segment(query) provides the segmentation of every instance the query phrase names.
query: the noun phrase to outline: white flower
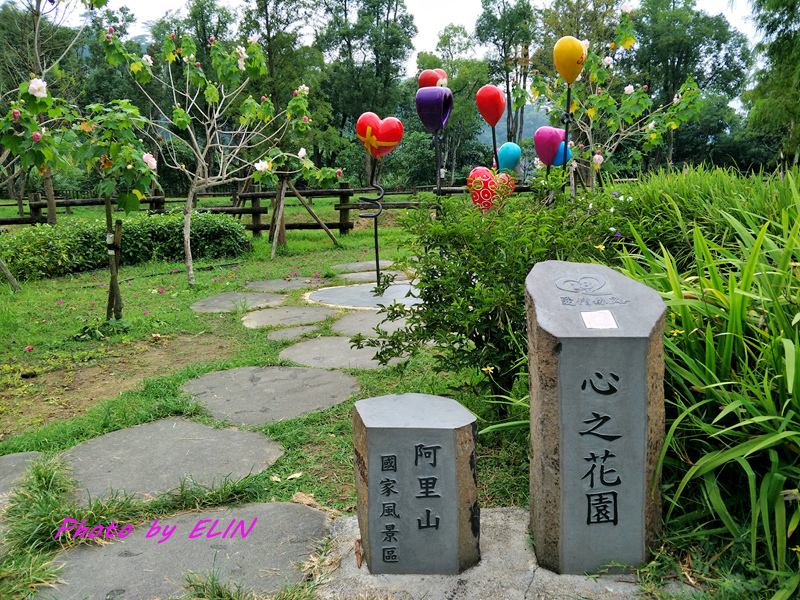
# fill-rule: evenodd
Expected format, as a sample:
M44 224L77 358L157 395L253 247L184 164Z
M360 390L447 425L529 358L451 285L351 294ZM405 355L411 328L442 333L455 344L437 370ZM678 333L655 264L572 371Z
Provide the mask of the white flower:
M593 207L593 203L590 203L588 207L588 208L590 211Z
M269 164L266 160L262 160L262 161L257 162L254 164L254 168L259 172L263 172L269 169Z
M148 167L153 170L156 170L157 166L156 158L150 153L145 153L141 156L143 160Z
M680 99L680 97L676 94L673 99L673 103L675 104L679 103Z
M595 154L597 155L594 155L592 161L593 159L594 164L599 165L601 165L604 161L604 157L600 154Z
M626 5L622 5L621 10L624 13L628 14L631 12L631 8L629 5L625 4Z
M578 74L577 79L576 77L575 81L580 81L582 77L582 74Z
M31 95L42 99L47 97L47 83L39 78L35 78L30 81L28 91Z
M540 169L544 167L544 163L537 157L535 157L534 160L534 166L536 169Z
M634 88L633 85L629 84L624 89L624 93L629 95L633 93L634 92Z
M603 61L606 66L610 66L613 62L613 58L609 56L608 56L604 58Z
M151 67L153 66L153 61L149 54L144 54L142 57L142 61L146 64Z
M189 58L186 56L183 57L183 62L188 63Z
M301 159L305 158L305 157L307 153L305 148L301 148L298 153L298 157Z
M653 130L655 126L655 122L653 121L652 121L647 125L647 129L649 130Z
M613 213L615 209L613 208L615 207L611 207L609 210L610 213Z
M237 63L239 70L240 70L244 71L245 69L244 59L243 58L239 58L237 62Z
M612 227L611 228L610 226L609 231L614 232L618 231L615 229L617 228Z
M590 41L587 39L585 39L581 41L583 45L587 51L590 45Z
M568 143L568 147L571 148L573 148L575 144L574 145L574 141L570 140Z
M250 36L247 40L249 44L256 44L259 40L261 36L260 33L254 33L254 34Z

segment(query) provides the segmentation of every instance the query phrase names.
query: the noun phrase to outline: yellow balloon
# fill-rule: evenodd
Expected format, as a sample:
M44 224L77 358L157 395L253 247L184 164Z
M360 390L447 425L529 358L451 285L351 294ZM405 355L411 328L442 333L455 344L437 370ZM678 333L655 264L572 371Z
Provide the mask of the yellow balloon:
M587 55L587 50L583 43L575 37L569 36L565 36L558 40L555 45L553 53L555 66L560 75L568 84L572 84L580 74L586 61Z

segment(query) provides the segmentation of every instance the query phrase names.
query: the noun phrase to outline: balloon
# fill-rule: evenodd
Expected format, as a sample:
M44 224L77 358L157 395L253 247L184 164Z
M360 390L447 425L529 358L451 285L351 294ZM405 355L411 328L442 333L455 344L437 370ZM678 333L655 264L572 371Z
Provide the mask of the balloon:
M490 169L481 166L473 169L470 173L467 180L467 186L469 190L472 201L484 212L499 204L504 200L510 196L514 189L514 179L508 174L502 173L496 177Z
M521 159L521 149L517 144L510 142L505 142L498 151L497 154L499 162L499 169L501 172L506 171L510 173L515 171Z
M382 120L373 112L365 112L359 118L356 125L356 131L358 138L373 158L378 158L391 152L403 138L403 124L394 117L388 117Z
M483 118L491 127L495 126L502 116L505 109L506 101L505 95L502 90L492 85L486 85L479 89L476 95L476 100L479 111Z
M420 75L418 79L418 84L419 88L440 86L438 87L447 87L448 79L446 72L442 69L425 69Z
M534 135L534 146L539 159L548 167L554 164L559 145L565 138L565 133L563 129L546 126L538 128Z
M561 141L559 145L558 150L552 164L554 166L562 166L563 164L565 142ZM572 154L571 150L567 147L567 162L572 158Z
M418 90L416 96L416 108L421 121L427 130L432 133L442 130L446 126L453 107L453 95L450 89L446 87L423 87Z
M575 37L569 36L565 36L558 40L555 45L553 53L555 66L562 78L570 85L575 81L580 74L587 59L587 50L583 43Z

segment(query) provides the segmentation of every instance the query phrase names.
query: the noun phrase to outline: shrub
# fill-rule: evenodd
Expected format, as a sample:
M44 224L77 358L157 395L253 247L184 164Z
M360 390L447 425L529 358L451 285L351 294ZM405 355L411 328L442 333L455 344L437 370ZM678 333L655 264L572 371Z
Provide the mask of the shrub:
M72 221L54 226L44 225L21 229L15 233L0 235L0 255L14 275L21 280L53 277L107 267L108 260L105 243L105 222L97 221ZM137 215L123 219L121 265L129 265L151 260L183 260L183 223L182 212L157 215ZM250 249L243 224L227 215L197 213L192 220L191 241L195 257L216 259L226 256L237 256Z

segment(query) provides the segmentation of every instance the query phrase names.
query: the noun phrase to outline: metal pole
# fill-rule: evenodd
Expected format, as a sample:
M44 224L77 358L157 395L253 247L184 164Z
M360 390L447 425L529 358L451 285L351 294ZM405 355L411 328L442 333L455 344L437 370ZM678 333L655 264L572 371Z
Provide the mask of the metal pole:
M434 132L433 134L435 150L436 170L436 192L437 196L441 196L441 156L439 140L438 132Z
M495 165L499 171L499 162L497 149L496 134L495 128L493 125L492 130L493 152L495 161Z

